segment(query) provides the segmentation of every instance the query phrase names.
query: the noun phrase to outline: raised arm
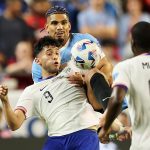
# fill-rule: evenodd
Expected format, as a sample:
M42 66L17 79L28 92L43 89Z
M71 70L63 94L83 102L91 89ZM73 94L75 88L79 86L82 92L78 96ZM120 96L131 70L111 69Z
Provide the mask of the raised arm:
M107 106L108 100L111 95L111 89L110 87L106 76L96 68L90 70L86 73L85 74L85 80L87 87L87 93L89 100L89 101L95 110L98 110L102 108L105 110Z
M113 66L106 57L103 57L99 62L97 66L96 67L103 73L104 73L106 77L109 82L110 86L112 83L112 74Z
M5 116L7 122L10 129L13 130L13 131L18 129L18 127L19 129L21 125L25 119L25 113L24 115L23 111L19 110L13 111L13 110L8 99L8 90L7 86L0 85L0 98L2 102L3 108L3 109Z

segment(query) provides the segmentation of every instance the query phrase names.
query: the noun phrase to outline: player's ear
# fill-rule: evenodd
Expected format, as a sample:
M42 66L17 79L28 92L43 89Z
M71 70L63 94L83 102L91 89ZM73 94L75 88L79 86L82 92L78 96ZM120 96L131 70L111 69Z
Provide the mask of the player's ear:
M49 33L48 28L48 23L46 23L44 28L46 28L44 29L48 32L46 33Z
M40 65L41 65L41 62L39 58L37 57L36 56L35 61L36 63Z
M71 29L71 23L69 21L69 32Z
M135 43L133 39L131 39L131 48L133 53L135 54L135 51L136 47Z

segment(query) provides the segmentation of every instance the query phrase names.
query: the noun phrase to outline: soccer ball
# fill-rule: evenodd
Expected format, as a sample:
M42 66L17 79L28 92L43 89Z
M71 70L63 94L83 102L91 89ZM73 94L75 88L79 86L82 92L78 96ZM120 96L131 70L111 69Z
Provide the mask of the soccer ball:
M71 50L72 56L71 60L72 62L77 68L82 69L89 69L94 68L97 64L99 62L100 58L99 51L100 53L100 47L94 42L88 39L84 39L84 40L79 41L76 43L74 45Z

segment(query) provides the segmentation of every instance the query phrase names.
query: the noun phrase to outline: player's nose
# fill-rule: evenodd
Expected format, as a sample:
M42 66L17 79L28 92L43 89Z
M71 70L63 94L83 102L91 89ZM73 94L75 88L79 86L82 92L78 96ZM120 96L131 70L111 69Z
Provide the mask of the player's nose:
M60 23L57 25L57 29L63 29L63 25Z

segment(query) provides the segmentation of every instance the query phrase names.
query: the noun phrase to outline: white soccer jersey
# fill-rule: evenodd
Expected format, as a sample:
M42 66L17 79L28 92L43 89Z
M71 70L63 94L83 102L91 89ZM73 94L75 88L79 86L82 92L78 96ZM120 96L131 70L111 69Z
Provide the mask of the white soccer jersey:
M71 68L67 67L60 73L60 74L55 77L40 82L30 86L26 88L19 99L18 103L17 104L16 109L22 109L27 113L25 114L27 118L35 115L39 116L44 119L47 124L48 128L48 135L51 136L59 136L67 134L83 129L88 128L94 125L98 125L99 124L99 120L97 116L92 107L87 101L86 95L84 89L80 87L75 87L72 83L71 85L66 77L71 73Z
M115 67L114 71L116 74L116 78L113 84L113 86L117 86L117 85L121 86L125 86L128 90L128 104L131 121L133 129L132 136L132 140L131 149L134 150L149 150L150 148L150 54L143 54L138 56L120 63Z

